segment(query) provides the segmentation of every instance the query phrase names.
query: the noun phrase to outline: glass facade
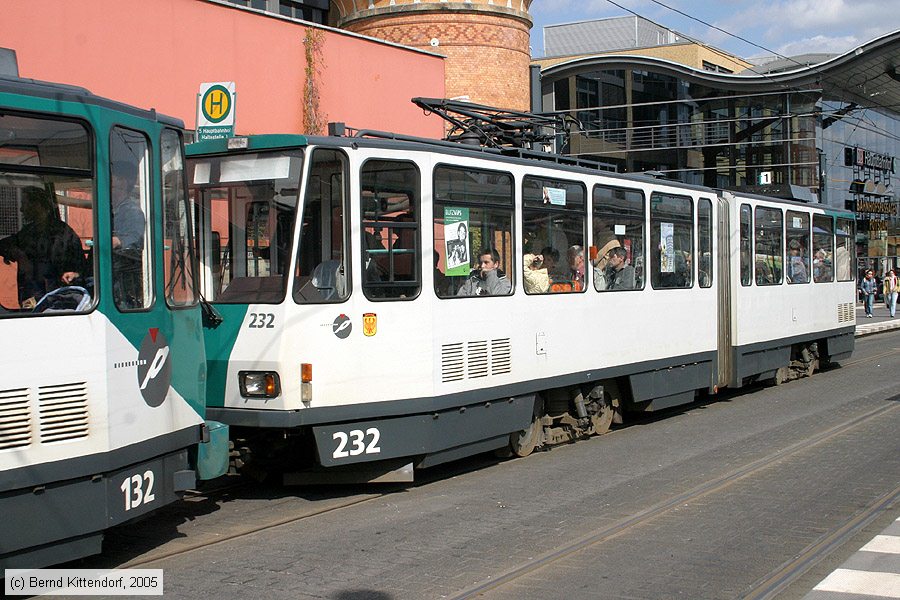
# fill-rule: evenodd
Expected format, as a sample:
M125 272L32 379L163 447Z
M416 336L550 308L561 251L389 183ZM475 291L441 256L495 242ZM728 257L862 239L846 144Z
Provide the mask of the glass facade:
M620 61L604 69L602 64L557 70L543 76L543 103L545 110L567 111L579 121L579 131L571 135L561 152L597 161L620 172L654 171L683 182L811 202L857 211L858 268L874 268L879 275L889 268L896 268L900 236L894 158L900 154L900 113L845 104L828 97L821 89L734 82L714 82L669 71L663 67L653 72L644 66L625 69ZM858 165L850 161L850 153L861 158Z

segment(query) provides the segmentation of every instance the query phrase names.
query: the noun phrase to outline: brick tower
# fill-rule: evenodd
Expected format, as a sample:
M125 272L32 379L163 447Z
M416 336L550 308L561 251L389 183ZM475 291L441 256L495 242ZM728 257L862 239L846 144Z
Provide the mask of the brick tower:
M531 19L528 10L532 0L476 0L458 1L436 0L331 0L332 14L337 16L337 26L350 31L404 45L431 50L446 56L445 84L447 98L466 96L472 102L516 110L530 110L529 86L530 40Z

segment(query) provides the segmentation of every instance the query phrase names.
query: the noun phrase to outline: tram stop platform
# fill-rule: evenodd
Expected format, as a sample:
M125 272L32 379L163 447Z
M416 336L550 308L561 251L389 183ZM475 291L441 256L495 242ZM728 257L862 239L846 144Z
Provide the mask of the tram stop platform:
M874 307L873 314L873 318L866 318L864 305L859 302L856 306L856 330L855 335L858 337L872 334L894 329L900 328L900 301L898 305L895 318L891 318L888 310L883 302L877 302Z
M844 563L817 584L811 592L804 596L802 600L829 600L900 599L900 517L880 534L874 537Z

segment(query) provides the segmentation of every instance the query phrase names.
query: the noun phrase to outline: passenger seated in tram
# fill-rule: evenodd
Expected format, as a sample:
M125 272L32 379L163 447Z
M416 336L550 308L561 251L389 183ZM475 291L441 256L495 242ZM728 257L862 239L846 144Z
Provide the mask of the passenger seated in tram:
M626 264L627 258L627 252L625 248L618 246L611 249L608 254L608 266L606 272L608 290L628 290L635 289L635 269L630 265Z
M568 279L572 282L572 291L580 291L584 289L585 279L585 269L584 250L582 246L578 245L572 245L567 252L567 258L569 266L569 270Z
M543 265L547 270L551 280L558 279L564 279L565 275L565 272L559 263L560 259L560 252L551 246L546 246L541 249L541 254L543 257Z
M479 267L475 268L458 291L456 296L508 295L511 290L511 283L504 272L499 268L500 262L500 256L496 249L486 248L479 253Z
M598 252L595 247L591 247L593 284L596 291L607 291L609 282L608 276L609 264L609 253L612 249L620 246L618 239L612 239L605 244Z
M790 283L807 283L809 280L808 272L802 246L798 240L792 240L789 244L789 261L787 266L788 270L787 276Z
M60 287L71 285L85 273L87 265L80 239L68 224L62 221L52 192L35 186L29 186L24 189L22 213L25 224L17 233L0 240L0 254L6 263L17 262L17 282L19 306L23 309L32 309L44 295Z
M524 267L523 280L525 291L530 294L538 294L548 292L550 288L550 280L548 272L546 268L543 264L543 256L528 253L523 256L523 263Z
M825 282L833 280L833 267L832 262L825 249L820 249L816 251L813 262L813 267L814 281L819 282Z

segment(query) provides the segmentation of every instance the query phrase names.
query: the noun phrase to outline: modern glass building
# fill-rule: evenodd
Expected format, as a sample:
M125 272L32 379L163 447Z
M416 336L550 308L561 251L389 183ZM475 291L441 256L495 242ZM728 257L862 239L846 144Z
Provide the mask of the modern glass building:
M854 210L858 219L857 244L860 268L873 266L879 274L896 266L900 236L895 158L900 154L900 78L896 58L900 53L900 32L894 32L837 57L803 57L775 62L733 74L705 67L713 60L704 60L701 66L690 66L634 50L629 53L598 54L542 61L541 78L542 111L563 111L578 120L568 140L560 140L561 152L599 161L620 172L655 171L680 181L824 204Z

